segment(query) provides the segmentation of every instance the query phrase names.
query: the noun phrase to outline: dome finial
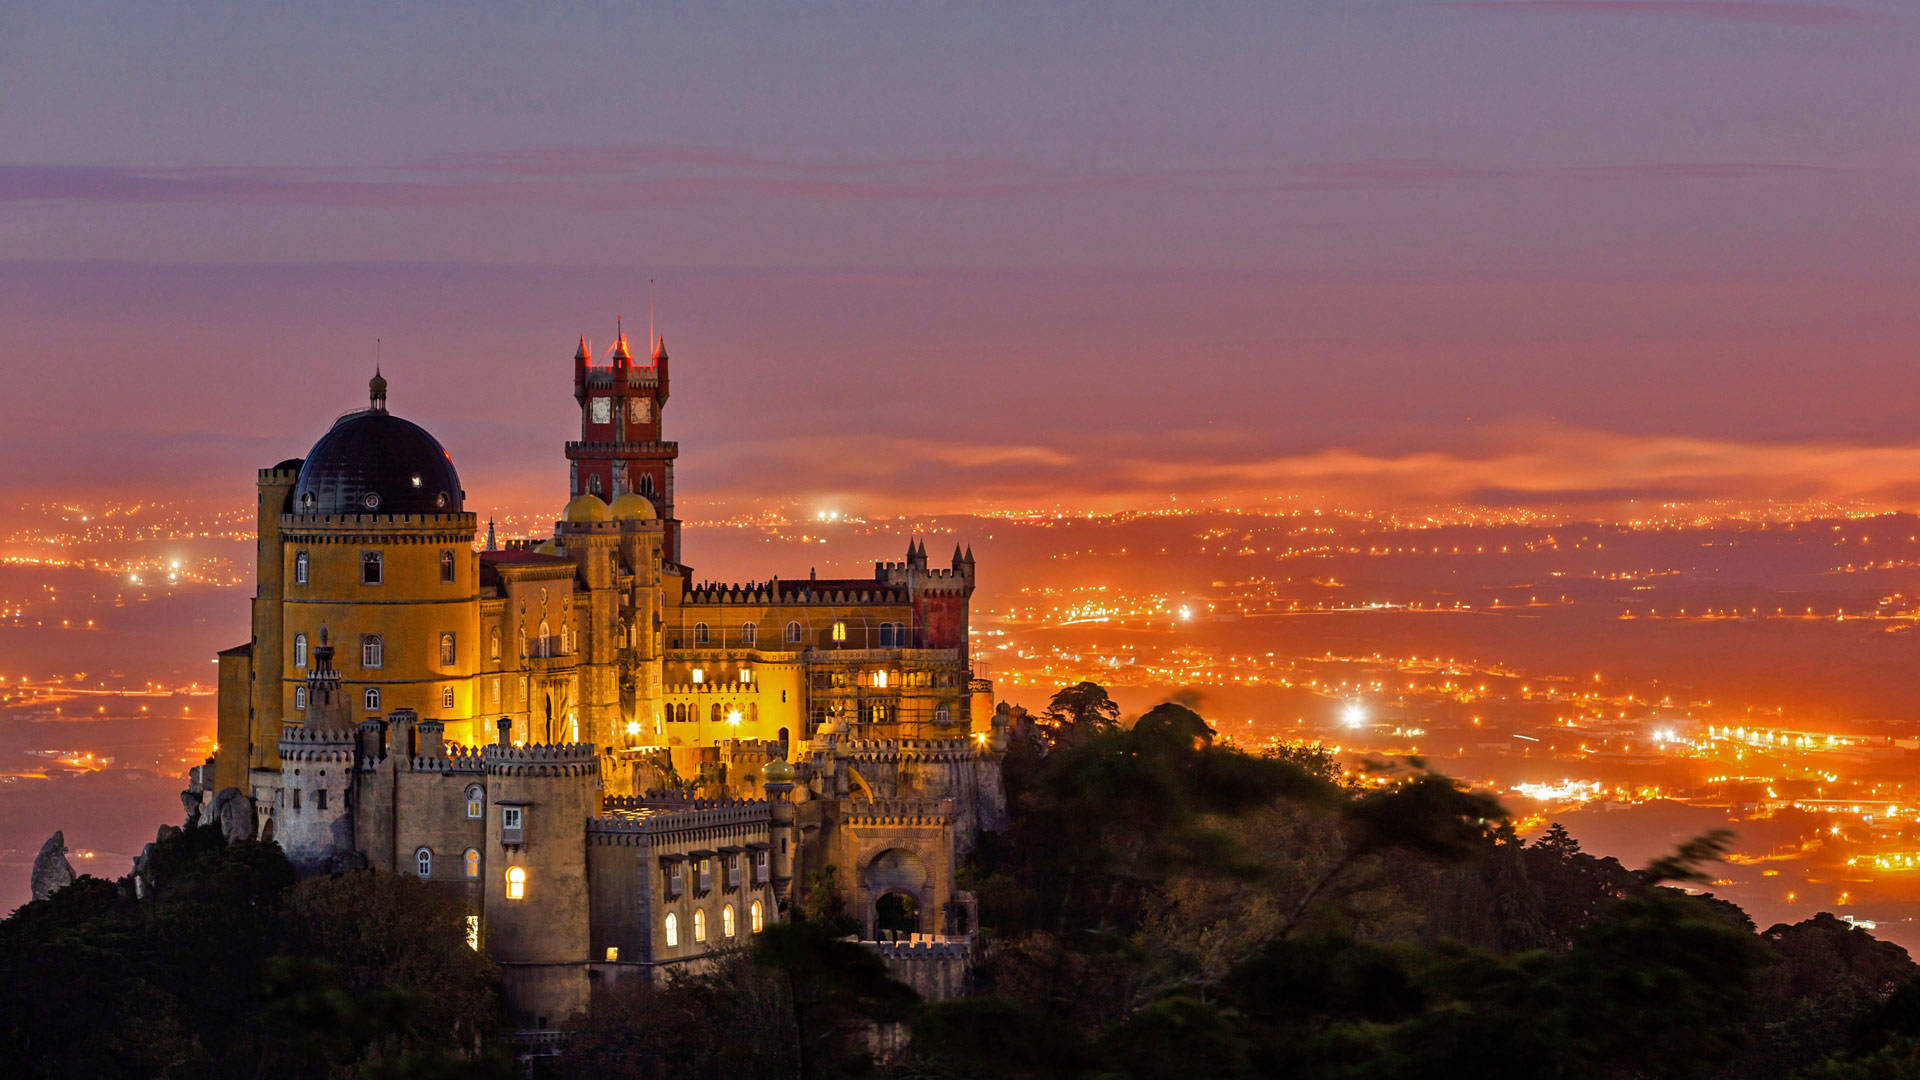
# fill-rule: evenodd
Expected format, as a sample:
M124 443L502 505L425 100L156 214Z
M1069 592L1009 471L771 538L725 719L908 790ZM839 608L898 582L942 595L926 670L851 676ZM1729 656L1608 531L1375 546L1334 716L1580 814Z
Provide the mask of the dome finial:
M369 387L370 407L372 411L383 413L387 411L386 401L387 397L387 382L382 375L377 363L376 374L369 380Z

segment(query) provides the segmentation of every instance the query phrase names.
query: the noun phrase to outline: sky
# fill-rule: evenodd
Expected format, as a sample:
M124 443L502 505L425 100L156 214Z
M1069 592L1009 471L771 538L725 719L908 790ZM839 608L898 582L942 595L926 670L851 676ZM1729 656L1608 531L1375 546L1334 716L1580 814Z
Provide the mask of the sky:
M303 452L335 416L360 404L377 349L398 411L440 436L480 511L563 500L574 343L583 332L604 352L619 317L643 337L650 307L672 355L682 512L777 499L881 513L1295 498L1357 507L1456 502L1537 507L1708 498L1845 499L1920 510L1920 203L1920 10L1891 0L1363 0L1173 4L4 4L0 19L0 501L199 495L248 502L253 469Z

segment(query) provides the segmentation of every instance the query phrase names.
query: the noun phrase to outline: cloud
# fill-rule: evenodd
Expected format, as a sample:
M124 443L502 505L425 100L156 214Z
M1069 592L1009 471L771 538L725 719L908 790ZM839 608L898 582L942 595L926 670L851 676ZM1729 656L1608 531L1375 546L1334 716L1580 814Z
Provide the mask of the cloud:
M1398 509L1451 505L1486 505L1543 509L1712 500L1852 503L1885 510L1920 507L1920 447L1863 445L1835 442L1761 443L1676 435L1637 435L1536 424L1511 424L1463 443L1398 454L1338 447L1291 453L1233 455L1214 440L1159 440L1164 456L1147 456L1123 441L1095 442L1069 450L1030 441L959 447L931 440L853 436L743 444L717 449L709 497L724 502L782 499L796 482L809 494L868 500L877 511L932 513L1058 505L1108 511L1162 505L1170 499L1240 506L1285 501L1350 509ZM763 486L760 477L778 477L780 486Z
M1550 13L1583 13L1701 19L1793 27L1832 27L1880 21L1880 16L1856 9L1804 3L1771 3L1758 0L1441 0L1435 6L1452 8Z

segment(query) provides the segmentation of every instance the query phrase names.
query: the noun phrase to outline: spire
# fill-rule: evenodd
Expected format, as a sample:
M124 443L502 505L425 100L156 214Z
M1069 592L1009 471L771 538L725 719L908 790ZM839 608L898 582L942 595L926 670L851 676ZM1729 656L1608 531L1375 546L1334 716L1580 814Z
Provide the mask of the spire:
M661 361L668 359L668 355L664 345L664 337L660 336L656 341L655 347L652 354L652 359L656 365Z
M617 316L617 337L611 356L617 360L631 360L631 353L627 341L624 336L623 321Z
M387 383L376 364L376 373L369 381L370 410L374 412L386 413Z
M487 537L485 544L485 550L492 551L498 550L496 537L494 520L490 516L488 524Z
M970 544L966 548L964 556L964 562L970 565L975 564L975 559Z
M957 542L952 557L952 563L956 566L962 565L964 559L960 545Z
M591 350L587 340L583 333L579 340L579 345L574 358L577 361L586 361L590 360L591 354Z

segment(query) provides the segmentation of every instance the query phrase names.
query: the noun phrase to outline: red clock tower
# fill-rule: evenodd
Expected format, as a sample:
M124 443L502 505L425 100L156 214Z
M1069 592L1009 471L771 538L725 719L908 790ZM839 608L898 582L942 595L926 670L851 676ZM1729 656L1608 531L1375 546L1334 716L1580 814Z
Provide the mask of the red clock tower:
M633 492L651 501L664 525L664 557L678 563L680 531L673 509L673 463L677 455L677 443L661 440L663 407L669 396L668 356L661 338L645 363L634 362L624 332L619 333L605 364L596 363L583 335L574 359L575 397L581 408L581 437L565 445L570 467L570 495L590 494L610 503L618 495Z

